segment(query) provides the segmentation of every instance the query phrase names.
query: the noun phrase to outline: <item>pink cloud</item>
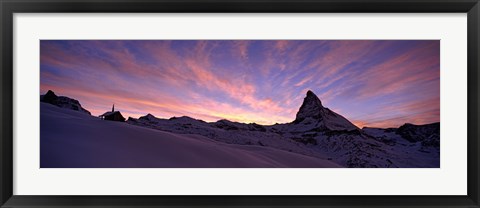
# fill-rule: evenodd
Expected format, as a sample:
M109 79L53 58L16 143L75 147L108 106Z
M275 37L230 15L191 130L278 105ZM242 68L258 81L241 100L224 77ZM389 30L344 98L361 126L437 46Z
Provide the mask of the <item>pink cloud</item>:
M313 79L313 76L309 76L304 78L293 86L297 87L302 86L306 83Z
M168 94L158 94L162 91L155 90L150 92L144 89L154 88L154 83L130 83L120 79L115 76L101 77L96 89L73 79L68 80L64 77L60 77L47 73L42 73L42 78L70 83L73 87L47 85L43 84L41 88L45 91L51 89L60 94L66 94L85 101L84 105L91 110L93 114L100 114L109 109L112 102L117 104L117 109L123 106L126 111L146 111L157 112L161 110L169 113L156 113L160 115L174 114L177 116L186 115L190 112L199 115L208 115L212 117L219 117L219 113L226 118L253 122L270 123L273 118L265 113L253 113L253 111L280 112L285 110L271 99L256 99L255 94L256 90L254 85L250 84L243 77L222 77L206 69L210 67L208 49L205 44L198 44L195 50L204 56L193 56L182 60L178 57L165 46L147 48L158 53L157 61L162 62L165 57L169 59L167 67L153 68L147 65L141 65L128 50L117 51L113 49L106 49L102 51L120 62L116 68L103 60L95 59L87 56L77 55L64 55L68 58L68 63L49 61L51 57L62 57L60 49L57 53L49 52L42 63L59 66L65 69L72 68L83 68L87 71L113 71L118 70L150 80L165 81L176 84L181 87L192 81L211 90L224 92L241 103L249 106L252 110L234 110L232 106L218 105L211 104L215 110L208 111L202 106L183 105L171 98L167 100ZM116 83L114 87L128 90L121 93L109 93L99 87L105 79ZM145 97L138 97L130 92L141 92ZM277 120L286 121L285 117L277 116ZM248 115L249 119L244 116L239 116L235 114ZM129 116L138 116L139 114L130 114ZM100 109L98 104L105 104ZM156 97L163 98L157 102ZM106 102L96 102L99 100L106 100ZM77 87L82 85L83 89ZM108 84L104 87L108 89ZM147 95L155 95L151 97Z
M245 62L248 58L248 51L249 41L234 41L234 54L238 54Z
M54 66L61 69L59 74L41 71L42 80L49 80L53 83L65 83L64 85L42 84L41 90L54 89L57 93L78 98L89 109L98 114L109 109L112 103L118 103L118 108L124 108L131 117L149 113L165 117L186 115L207 120L225 118L237 121L264 123L287 122L293 120L306 90L311 89L315 91L323 102L338 101L354 101L358 103L365 102L373 98L391 95L396 93L425 94L418 103L407 103L391 105L399 113L394 115L373 115L368 117L369 121L353 116L355 121L363 125L394 125L394 118L399 121L424 122L438 120L438 114L425 104L437 105L435 99L428 100L439 93L438 81L440 71L428 70L439 64L438 57L425 55L425 51L438 46L433 44L408 51L365 70L345 69L358 63L364 65L366 56L382 52L389 44L373 47L373 41L336 41L329 45L325 43L313 44L309 42L281 41L270 41L268 50L263 51L266 59L254 67L250 66L249 48L253 42L247 41L239 41L228 47L228 54L231 48L243 62L238 71L248 68L250 73L237 73L233 70L228 72L212 60L218 51L213 53L219 46L218 41L199 41L188 50L180 53L174 50L171 41L151 41L139 43L137 50L141 51L149 57L145 62L139 54L129 50L124 41L107 42L103 41L88 42L92 48L101 49L102 54L92 54L81 42L67 50L48 44L42 45L41 58L42 65ZM217 96L215 100L195 91L200 88ZM319 49L325 50L329 52L310 59L306 58ZM256 76L263 76L265 83L254 83ZM414 89L422 85L432 90L427 92ZM188 100L182 100L176 91L180 91ZM71 73L67 77L62 73L70 71L78 73L78 75ZM84 80L95 83L95 85L85 85ZM350 117L351 111L340 109L345 111L346 117ZM221 100L227 96L229 104ZM419 116L410 116L414 112ZM202 99L202 103L194 102ZM255 75L256 70L262 71ZM121 74L128 76L115 76Z

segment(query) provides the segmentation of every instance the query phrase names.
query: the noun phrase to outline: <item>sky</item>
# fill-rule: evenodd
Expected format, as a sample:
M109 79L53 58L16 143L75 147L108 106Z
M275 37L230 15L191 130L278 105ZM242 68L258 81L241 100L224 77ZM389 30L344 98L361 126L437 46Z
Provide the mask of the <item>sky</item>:
M40 95L52 90L58 95L78 99L82 106L96 116L111 110L112 104L126 117L138 118L149 113L160 118L187 116L210 122L222 119L247 123L270 124L292 122L308 90L312 90L319 98L324 106L342 115L359 127L399 127L405 123L426 124L440 121L440 40L199 40L40 40Z

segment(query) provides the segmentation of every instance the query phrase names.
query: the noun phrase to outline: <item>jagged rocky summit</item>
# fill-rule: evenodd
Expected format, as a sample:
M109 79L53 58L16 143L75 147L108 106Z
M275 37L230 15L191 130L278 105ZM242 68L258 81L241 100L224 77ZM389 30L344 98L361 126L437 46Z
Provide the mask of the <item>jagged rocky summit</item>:
M42 102L49 103L62 108L66 108L69 109L86 113L90 115L92 114L87 110L82 107L78 100L73 99L65 96L57 96L53 91L49 90L46 94L40 96L40 101Z
M342 116L327 108L325 108L320 100L313 92L309 90L306 95L302 104L299 110L296 115L296 119L291 124L299 127L310 128L304 130L316 129L321 131L324 130L344 130L349 131L359 129L355 125Z

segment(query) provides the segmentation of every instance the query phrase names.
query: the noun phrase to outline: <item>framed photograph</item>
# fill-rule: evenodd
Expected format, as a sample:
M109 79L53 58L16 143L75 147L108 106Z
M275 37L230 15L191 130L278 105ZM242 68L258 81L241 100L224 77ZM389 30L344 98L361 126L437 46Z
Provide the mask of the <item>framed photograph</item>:
M2 30L1 37L1 154L0 207L120 207L346 207L379 206L386 207L479 207L479 134L478 130L479 58L479 0L391 1L284 1L280 0L242 1L120 1L1 1Z

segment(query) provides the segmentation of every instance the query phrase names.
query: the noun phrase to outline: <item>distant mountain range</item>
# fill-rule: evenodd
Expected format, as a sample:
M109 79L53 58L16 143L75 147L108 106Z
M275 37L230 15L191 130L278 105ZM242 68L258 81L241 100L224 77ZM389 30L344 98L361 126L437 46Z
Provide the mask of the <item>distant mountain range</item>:
M213 122L207 122L185 116L167 119L157 118L150 113L137 119L129 117L126 123L133 125L179 134L185 134L200 135L222 143L268 147L331 161L345 167L378 168L386 168L393 167L410 168L425 167L436 168L440 167L440 123L435 123L423 125L405 124L398 128L366 128L360 129L342 116L323 106L321 101L312 91L308 91L300 108L296 115L296 119L289 123L270 125L261 125L253 123L248 124L224 120ZM41 95L41 101L53 104L57 106L91 114L83 108L77 100L65 97L58 97L50 90L46 95Z

